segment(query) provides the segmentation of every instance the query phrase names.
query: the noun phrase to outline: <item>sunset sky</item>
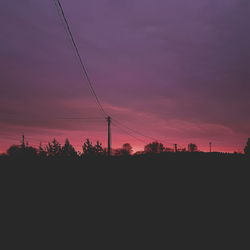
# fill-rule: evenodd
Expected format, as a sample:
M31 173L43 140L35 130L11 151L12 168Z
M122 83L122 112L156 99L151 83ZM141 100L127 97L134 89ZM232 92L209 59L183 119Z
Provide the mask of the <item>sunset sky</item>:
M245 0L61 0L70 25L94 87L106 112L121 123L152 138L143 137L127 130L139 139L131 137L118 127L112 125L112 140L114 148L120 147L123 143L130 142L136 151L155 138L171 148L175 142L180 147L187 147L188 142L196 143L200 150L208 151L209 141L213 143L213 150L227 152L242 151L250 132L250 0ZM0 0L0 7L0 128L0 152L5 151L10 145L19 143L23 132L31 145L38 146L40 141L44 144L56 137L62 143L67 137L78 150L85 139L89 138L93 141L100 140L106 148L107 142L107 128L105 120L89 90L86 80L82 78L81 70L73 47L60 18L53 0Z

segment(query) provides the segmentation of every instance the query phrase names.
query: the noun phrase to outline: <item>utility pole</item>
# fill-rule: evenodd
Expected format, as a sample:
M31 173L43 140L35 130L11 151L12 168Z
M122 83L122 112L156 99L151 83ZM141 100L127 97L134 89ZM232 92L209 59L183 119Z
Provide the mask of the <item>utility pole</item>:
M177 144L174 144L174 149L176 153L178 151L177 146Z
M209 142L209 150L211 154L212 151L212 142Z
M25 138L24 134L22 134L21 147L24 148L25 148Z
M111 156L111 118L109 115L106 119L108 124L108 156Z

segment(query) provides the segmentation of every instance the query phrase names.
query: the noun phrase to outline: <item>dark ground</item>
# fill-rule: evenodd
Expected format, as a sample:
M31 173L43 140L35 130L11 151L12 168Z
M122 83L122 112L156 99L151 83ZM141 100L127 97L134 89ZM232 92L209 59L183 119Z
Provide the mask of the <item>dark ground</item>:
M9 241L9 249L13 248L12 244L17 240L21 245L35 249L39 246L48 247L47 239L52 239L51 248L57 248L60 244L71 249L78 248L75 243L88 249L107 248L117 249L124 248L131 248L136 249L146 247L153 249L168 248L172 249L191 248L202 249L206 247L221 249L229 245L235 248L243 248L244 240L248 237L249 217L249 159L242 155L198 154L170 154L150 156L141 156L125 158L117 157L109 158L71 160L67 159L34 160L16 159L2 159L0 170L2 221L6 219L3 235L10 233L16 237Z

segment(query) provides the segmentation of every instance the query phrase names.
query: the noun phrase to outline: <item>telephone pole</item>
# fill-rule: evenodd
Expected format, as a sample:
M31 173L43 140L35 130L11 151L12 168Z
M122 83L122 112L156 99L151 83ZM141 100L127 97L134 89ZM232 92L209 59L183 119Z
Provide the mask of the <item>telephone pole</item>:
M178 151L177 146L177 144L174 144L174 151L177 152Z
M212 151L212 142L209 142L209 148L211 154Z
M22 134L21 147L24 148L25 148L25 138L24 134Z
M111 118L109 115L106 119L108 124L108 156L111 156Z

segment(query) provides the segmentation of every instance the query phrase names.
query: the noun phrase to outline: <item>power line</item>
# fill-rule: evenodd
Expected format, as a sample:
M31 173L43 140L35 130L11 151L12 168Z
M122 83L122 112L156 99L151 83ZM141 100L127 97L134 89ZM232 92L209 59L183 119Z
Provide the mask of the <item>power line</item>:
M133 138L144 143L148 143L147 142L133 135L127 131L125 130L120 126L114 123L113 124L114 126L121 130L128 135Z
M69 35L68 32L67 28L64 21L63 17L62 17L60 9L57 3L58 2L54 0L54 4L59 17L60 22L62 25L66 33ZM72 43L70 38L69 42L70 40L70 44L72 47Z
M66 28L67 30L75 50L77 56L79 60L83 74L85 75L91 92L95 99L97 104L99 107L102 113L106 116L108 116L108 115L105 111L94 89L86 68L84 64L78 48L72 33L67 19L64 11L62 6L60 2L60 0L54 0L55 2L56 3L57 3L61 13L64 21L66 25Z
M129 127L125 125L124 125L115 119L113 117L113 121L114 121L121 126L129 130L134 133L149 139L152 140L159 141L157 139L150 136L148 136L140 132Z
M109 116L108 115L103 108L101 104L97 95L96 94L91 82L87 71L80 54L72 33L67 19L64 11L62 6L60 2L60 0L54 0L57 6L59 7L58 11L59 15L60 13L61 12L63 19L66 25L68 35L70 36L72 43L74 47L83 71L83 72L87 79L91 92L94 96L99 107L105 116ZM156 140L155 138L145 135L141 133L122 124L116 120L114 121L119 124L121 126L137 134L146 138L150 138L152 140ZM60 8L60 11L59 10Z
M55 119L60 120L77 120L92 121L103 121L103 118L92 118L78 117L60 117Z
M75 41L72 33L66 16L61 3L60 4L60 0L54 0L57 7L58 13L61 17L62 14L62 17L66 26L66 33L69 35L75 50L81 66L83 73L86 77L90 90L94 97L100 109L105 116L109 116L105 111L93 87L89 76L86 68L84 64L81 56L79 52L79 50ZM152 140L158 141L158 140L152 137L146 135L133 129L129 128L129 127L124 125L116 120L114 121L119 124L121 126L129 130L134 133L149 139ZM134 137L138 139L138 138L132 135L126 131L127 134ZM124 128L123 131L125 131Z
M126 129L131 131L132 132L145 138L147 138L151 140L160 142L162 141L158 139L144 134L140 132L125 125L113 118L113 121L121 126L121 127L126 128ZM175 143L172 143L172 144L169 142L166 144L171 145ZM180 144L179 146L181 146Z
M52 121L57 120L76 120L93 121L103 121L103 118L89 118L73 117L65 117L53 118L47 117L49 118L31 118L15 117L9 117L7 118L3 117L5 118L0 118L0 121L18 120L21 121L45 121L43 120L49 121L54 120Z

